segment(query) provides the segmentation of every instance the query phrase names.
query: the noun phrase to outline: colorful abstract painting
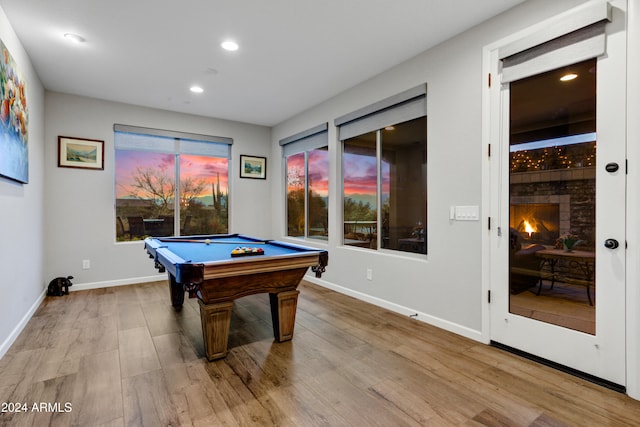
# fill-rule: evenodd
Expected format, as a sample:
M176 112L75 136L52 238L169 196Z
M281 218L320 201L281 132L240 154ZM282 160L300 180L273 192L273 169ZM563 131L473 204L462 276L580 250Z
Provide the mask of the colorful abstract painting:
M22 183L28 183L28 113L26 93L26 83L20 74L14 61L4 43L0 39L0 49L1 53L0 62L0 175Z

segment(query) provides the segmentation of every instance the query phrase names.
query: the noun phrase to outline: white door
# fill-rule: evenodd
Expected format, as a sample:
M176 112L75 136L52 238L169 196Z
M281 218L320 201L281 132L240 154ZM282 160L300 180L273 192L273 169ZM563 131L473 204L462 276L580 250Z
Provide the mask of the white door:
M536 356L621 386L625 386L625 144L625 59L624 2L614 2L604 32L606 51L591 59L582 60L504 83L498 78L505 70L497 48L487 52L493 83L489 89L492 154L490 160L491 233L490 238L490 336L492 341Z

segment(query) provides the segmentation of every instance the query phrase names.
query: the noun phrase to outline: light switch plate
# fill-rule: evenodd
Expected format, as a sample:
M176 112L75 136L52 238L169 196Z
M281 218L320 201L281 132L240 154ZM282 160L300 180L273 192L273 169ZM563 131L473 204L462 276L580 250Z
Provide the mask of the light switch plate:
M475 221L479 220L479 206L455 206L455 214L454 219L457 221Z

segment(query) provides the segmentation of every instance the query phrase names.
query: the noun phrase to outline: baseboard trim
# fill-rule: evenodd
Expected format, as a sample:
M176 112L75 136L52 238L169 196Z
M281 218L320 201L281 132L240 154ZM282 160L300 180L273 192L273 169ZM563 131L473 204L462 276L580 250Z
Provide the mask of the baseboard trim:
M481 332L422 312L363 293L346 288L318 278L312 275L306 275L304 279L307 281L332 290L389 310L412 318L413 319L439 328L476 341L488 344L484 339Z
M69 289L70 292L112 287L130 285L165 280L167 279L166 274L160 274L153 276L148 276L115 280L96 282L81 283L79 284L74 283Z
M43 301L46 295L46 289L44 289L40 295L32 305L9 335L0 346L0 359L2 359L9 349L13 344L24 329L39 307Z

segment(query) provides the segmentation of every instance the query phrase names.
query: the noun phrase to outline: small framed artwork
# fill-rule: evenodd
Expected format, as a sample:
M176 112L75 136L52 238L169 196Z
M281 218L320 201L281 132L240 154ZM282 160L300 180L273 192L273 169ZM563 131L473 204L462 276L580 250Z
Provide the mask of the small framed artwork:
M104 141L98 140L59 136L58 139L58 167L104 170Z
M266 179L266 158L264 157L251 156L245 155L240 155L240 178Z

